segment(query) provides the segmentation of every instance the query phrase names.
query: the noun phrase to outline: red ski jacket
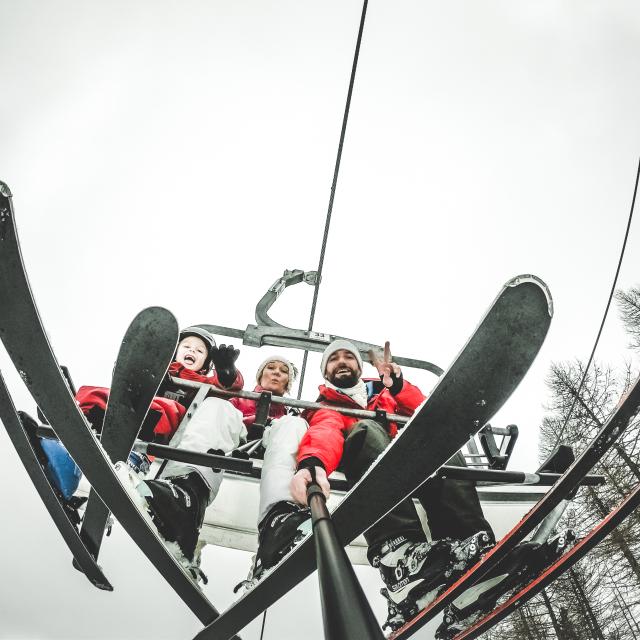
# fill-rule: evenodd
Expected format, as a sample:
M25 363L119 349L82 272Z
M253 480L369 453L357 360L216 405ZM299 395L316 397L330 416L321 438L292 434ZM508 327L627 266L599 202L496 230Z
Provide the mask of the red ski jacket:
M257 401L249 399L235 397L230 399L231 404L241 411L243 415L243 421L246 427L250 426L255 422L257 406ZM276 404L272 403L270 406L268 415L272 418L280 418L286 414L286 406L281 404ZM254 388L254 392L261 393L264 389L259 385Z
M183 416L186 412L186 408L177 401L158 396L152 400L150 409L160 411L160 417L154 429L154 434L164 441L169 439L177 429ZM96 406L105 412L109 395L109 389L101 387L83 386L76 392L76 400L80 408L85 415L89 413ZM169 367L168 372L171 376L213 385L223 389L216 375L207 377L187 369L181 364L173 361ZM238 371L235 381L229 389L234 391L242 389L244 383L242 374Z
M309 428L300 443L297 458L298 463L307 458L314 457L321 461L328 476L339 466L343 451L344 439L358 418L343 415L330 409L308 409L302 414L309 424ZM402 388L394 397L382 384L379 380L365 379L368 393L367 410L381 409L388 413L394 413L410 417L425 398L419 388L404 380ZM357 409L363 409L348 396L324 385L319 386L320 395L317 401L328 406L332 405ZM390 421L387 426L389 433L392 438L397 434L397 425Z

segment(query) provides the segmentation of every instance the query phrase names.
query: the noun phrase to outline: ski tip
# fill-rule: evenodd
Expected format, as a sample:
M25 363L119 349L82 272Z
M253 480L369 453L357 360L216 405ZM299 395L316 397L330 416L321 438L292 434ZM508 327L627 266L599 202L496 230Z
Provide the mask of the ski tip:
M161 306L149 306L141 310L136 316L151 315L159 315L167 317L172 317L173 313L166 308Z
M165 308L160 306L152 306L145 308L138 313L130 325L133 326L139 323L152 323L163 326L166 330L168 329L175 330L176 336L178 331L178 324L177 320L172 312Z
M0 181L0 195L4 196L4 197L8 198L12 197L12 195L11 190L10 190L8 185L2 181Z
M97 576L86 574L79 561L75 558L73 558L72 563L73 567L80 572L85 574L91 583L96 587L101 590L108 591L114 591L114 589L104 574L101 573L102 571L100 567L96 565L101 575Z
M98 589L106 591L113 592L114 590L113 586L108 582L105 582L95 581L94 584Z
M521 274L511 279L505 283L505 287L516 287L528 283L536 285L542 292L546 299L548 308L549 316L553 317L554 308L553 301L549 288L545 282L540 278L532 274Z

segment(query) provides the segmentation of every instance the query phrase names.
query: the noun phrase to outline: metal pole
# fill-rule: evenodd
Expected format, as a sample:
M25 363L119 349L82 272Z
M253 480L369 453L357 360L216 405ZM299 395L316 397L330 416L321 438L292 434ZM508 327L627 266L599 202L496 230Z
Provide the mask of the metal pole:
M358 640L363 639L384 640L384 635L374 615L341 543L339 542L327 508L324 494L316 483L311 483L307 491L307 498L311 510L325 634L325 640Z
M164 459L229 471L257 478L261 477L261 467L259 461L235 457L227 454L223 455L204 453L172 446L137 440L132 448L136 451ZM552 486L563 474L547 472L531 473L486 469L477 469L445 465L438 472L437 476L444 479L472 481L484 486L498 484L540 486ZM581 479L580 486L597 486L605 483L604 476L588 474ZM39 425L36 432L39 437L58 440L52 427ZM345 480L331 478L330 483L333 490L348 491ZM236 448L237 450L250 452L259 446L262 440L258 439Z

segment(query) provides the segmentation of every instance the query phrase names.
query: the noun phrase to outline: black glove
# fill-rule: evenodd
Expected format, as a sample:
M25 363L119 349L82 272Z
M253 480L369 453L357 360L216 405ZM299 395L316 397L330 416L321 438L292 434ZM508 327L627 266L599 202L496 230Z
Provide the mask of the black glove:
M392 386L387 388L393 397L396 395L402 390L403 386L403 376L401 372L397 377L393 370L390 375L392 382ZM380 380L383 381L384 376L380 374Z
M310 470L316 466L321 467L324 469L325 467L321 460L316 457L309 457L302 460L297 466L297 471L304 469L308 469Z
M231 345L222 345L212 347L210 354L220 383L225 387L231 386L235 380L237 375L237 370L235 366L235 362L239 355L240 351Z

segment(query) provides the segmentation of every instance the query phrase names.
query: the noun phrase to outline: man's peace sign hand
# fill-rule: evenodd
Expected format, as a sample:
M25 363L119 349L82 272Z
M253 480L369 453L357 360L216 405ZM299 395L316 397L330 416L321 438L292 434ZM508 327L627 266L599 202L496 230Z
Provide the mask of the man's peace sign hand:
M369 350L369 356L370 362L377 370L380 376L382 376L382 381L385 387L390 388L394 385L394 378L400 378L402 374L399 365L393 362L390 350L390 341L385 341L384 350L382 360L380 357L374 350Z

